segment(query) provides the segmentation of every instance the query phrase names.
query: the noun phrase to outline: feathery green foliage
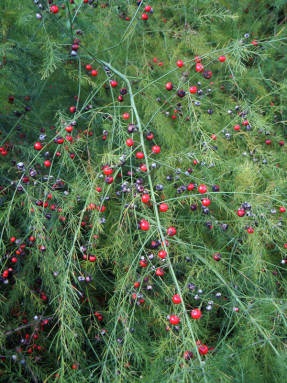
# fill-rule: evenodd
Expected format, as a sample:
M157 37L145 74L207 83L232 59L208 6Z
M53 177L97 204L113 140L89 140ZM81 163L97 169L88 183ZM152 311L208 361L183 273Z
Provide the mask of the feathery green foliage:
M3 0L0 11L0 168L0 248L1 252L0 309L1 342L0 382L111 382L278 383L286 381L286 250L286 130L287 100L286 65L286 1L215 1L194 0L164 1L32 1L18 2ZM201 309L201 318L193 320L191 311ZM180 304L172 303L173 294L180 296ZM169 205L166 212L161 211L161 203ZM172 315L178 315L179 323L172 322ZM159 257L159 250L166 251L166 256ZM199 185L205 185L208 191L202 192ZM143 201L147 193L151 200Z

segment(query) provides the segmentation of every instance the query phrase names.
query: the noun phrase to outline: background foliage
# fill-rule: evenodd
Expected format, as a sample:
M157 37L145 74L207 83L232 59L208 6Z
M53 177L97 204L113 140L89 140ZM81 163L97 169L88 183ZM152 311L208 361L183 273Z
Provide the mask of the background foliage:
M22 1L2 0L0 12L0 112L1 134L0 167L1 270L0 287L1 321L0 381L8 382L284 382L286 371L286 167L286 18L286 1L203 1L56 1ZM198 307L203 315L197 320L190 315ZM149 230L140 229L141 219L149 222ZM179 294L181 304L172 303L173 294ZM177 315L181 323L171 324L171 315ZM204 66L203 71L195 71L196 60ZM159 207L164 201L169 209L161 213ZM165 260L158 257L159 250L167 251ZM207 193L200 193L198 185L206 185ZM167 235L170 227L176 227L176 235ZM57 14L51 11L52 4L59 7ZM132 147L126 144L128 137L134 140ZM148 193L150 202L141 201ZM192 86L197 86L195 93L189 91ZM143 10L150 4L152 11Z

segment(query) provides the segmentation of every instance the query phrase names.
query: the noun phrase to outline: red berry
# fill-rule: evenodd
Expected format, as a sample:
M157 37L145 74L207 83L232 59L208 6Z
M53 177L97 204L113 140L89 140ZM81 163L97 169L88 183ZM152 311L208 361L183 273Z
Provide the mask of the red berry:
M128 112L124 112L126 113L123 113L122 117L124 120L128 120L130 118L130 114Z
M94 70L91 70L90 74L92 75L90 76L96 77L98 75L98 71L96 69L92 69Z
M75 113L76 111L76 106L71 106L69 109L70 113Z
M175 294L174 296L173 294L172 301L174 304L180 304L182 302L181 298L179 294Z
M279 209L280 213L285 213L286 212L286 208L283 206L282 205Z
M128 138L126 141L126 145L129 147L132 147L134 144L134 140L132 138Z
M221 254L220 253L217 253L213 254L213 259L216 261L220 261L221 259Z
M171 315L169 319L170 324L173 325L178 325L180 322L180 318L176 315Z
M40 142L36 142L34 145L34 149L38 151L42 149L43 147L42 143Z
M111 87L115 88L116 87L118 86L118 82L115 80L110 80L110 83Z
M154 145L152 148L152 152L155 154L159 154L161 151L161 147L158 145Z
M206 193L207 191L207 186L204 184L200 184L198 187L198 192L202 194Z
M105 178L105 182L108 184L109 184L113 183L114 179L112 176L108 176Z
M187 190L190 191L194 190L195 186L193 183L191 183L187 185Z
M168 211L169 207L168 204L164 203L161 203L159 206L159 210L160 212L164 212Z
M235 124L237 125L234 125L233 129L236 131L240 131L240 127L241 128L239 124Z
M188 361L189 360L193 358L194 356L193 352L191 351L185 351L183 355L183 358Z
M237 210L237 214L239 217L243 217L245 214L245 210L243 209L239 209Z
M140 221L140 229L144 231L148 231L150 228L150 224L147 220L143 219Z
M113 169L112 168L108 166L104 166L103 170L103 174L106 175L111 175L113 173Z
M173 85L172 82L167 82L165 86L166 90L171 91L173 89Z
M198 347L199 354L201 355L205 355L207 354L209 350L207 345L203 344L200 344Z
M199 62L197 62L195 67L195 71L201 73L199 72L203 72L204 68L204 66Z
M146 19L147 21L149 17L147 13L143 13L141 16L141 19L146 21Z
M146 5L144 9L146 13L147 12L151 12L152 11L152 7L150 5Z
M182 60L178 60L176 63L176 65L180 68L182 68L184 66L184 62Z
M150 141L154 139L154 134L151 132L150 132L146 135L146 139Z
M177 231L175 227L171 226L172 227L168 227L167 231L167 235L169 236L173 236L176 235Z
M190 93L192 94L196 94L197 92L197 87L195 86L191 86L189 89Z
M200 319L202 315L202 313L200 309L193 309L190 314L193 319Z
M51 166L51 161L49 160L45 160L44 162L44 166L48 168Z
M66 127L65 128L66 132L71 133L73 131L73 127L74 126L70 125Z
M148 261L145 259L141 260L139 262L140 267L145 268L148 266Z
M91 64L87 64L85 67L87 71L91 71L92 69L92 65Z
M146 164L141 164L140 166L140 170L143 172L147 172L147 168Z
M136 158L139 159L143 159L144 157L144 153L142 152L137 152L135 155Z
M150 195L146 193L142 195L141 199L143 203L148 203L150 200Z
M167 257L167 252L165 250L161 249L160 251L159 249L158 256L159 258L164 259Z
M254 232L254 228L250 226L250 227L247 228L247 232L250 234L253 234Z
M50 10L51 13L55 14L59 12L59 7L56 5L51 5Z
M226 60L226 56L222 55L220 56L219 56L218 60L221 62L225 62Z
M160 277L164 276L165 273L163 269L161 268L157 268L155 272L156 277L157 276L161 276Z
M208 198L203 198L202 201L201 200L203 206L207 207L211 204L211 200Z

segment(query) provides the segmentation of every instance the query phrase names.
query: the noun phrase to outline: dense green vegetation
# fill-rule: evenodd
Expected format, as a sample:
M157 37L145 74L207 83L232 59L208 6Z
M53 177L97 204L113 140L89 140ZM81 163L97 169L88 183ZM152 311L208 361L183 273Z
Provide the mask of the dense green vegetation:
M287 221L286 180L287 54L286 27L287 7L285 1L216 1L194 0L164 1L28 0L22 1L2 0L0 11L0 334L0 382L98 382L279 383L286 381L286 313Z

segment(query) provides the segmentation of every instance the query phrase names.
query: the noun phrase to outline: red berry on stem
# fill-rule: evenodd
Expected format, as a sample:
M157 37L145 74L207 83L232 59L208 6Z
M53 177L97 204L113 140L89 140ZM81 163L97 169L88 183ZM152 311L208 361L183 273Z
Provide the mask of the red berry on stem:
M140 170L143 172L147 172L147 168L146 164L141 164L140 166Z
M140 229L144 231L148 231L150 228L150 224L147 220L143 219L140 221Z
M213 259L216 261L220 261L221 259L221 254L220 253L217 253L213 254Z
M130 118L130 114L127 112L126 112L122 114L122 117L124 120L128 120Z
M218 60L221 62L225 62L226 60L226 56L222 55L220 56L219 56Z
M150 195L146 193L142 195L141 199L143 203L148 203L150 200Z
M168 211L169 207L168 204L164 203L161 203L159 206L159 210L160 212L164 212Z
M161 268L157 268L155 272L156 277L157 276L161 276L160 277L164 276L165 273L163 269Z
M143 259L139 261L139 263L140 267L145 268L148 266L148 261L145 259Z
M202 315L202 313L200 309L193 309L190 314L193 319L200 319Z
M196 94L197 92L197 87L195 86L191 86L189 89L190 93L192 94Z
M191 183L187 185L187 190L190 191L194 190L195 186L193 183Z
M152 152L155 154L159 154L161 151L161 147L158 145L154 145L152 148Z
M126 141L126 145L129 147L132 147L134 144L134 140L132 138L128 138Z
M149 132L148 134L147 132L146 139L150 141L154 139L154 134L151 132Z
M204 184L200 184L198 187L198 192L202 194L206 193L207 191L207 186Z
M92 75L90 76L96 77L98 75L98 71L96 69L92 69L94 70L91 70L90 74Z
M208 198L203 198L202 201L201 200L203 206L207 207L211 204L211 200Z
M159 258L164 259L167 257L167 252L165 250L161 249L160 251L159 249L158 256Z
M243 209L239 209L237 210L237 214L239 217L243 217L245 214L245 210Z
M51 166L51 161L49 160L45 160L44 162L44 166L48 168Z
M42 143L40 142L36 142L34 145L34 149L38 151L42 149L43 147Z
M167 235L169 236L173 236L176 235L177 231L175 227L171 226L172 227L168 227L167 231Z
M175 294L174 296L173 294L172 301L174 304L180 304L182 302L181 298L179 294Z
M148 20L149 17L147 13L143 13L141 16L141 19L145 21Z
M280 213L285 213L286 212L286 208L283 206L282 205L279 209Z
M56 5L54 4L50 6L50 12L54 14L57 14L59 11L59 7Z
M180 322L180 318L176 315L171 315L169 319L170 324L173 325L178 325Z
M115 80L110 80L110 83L111 87L115 88L116 87L118 86L118 82Z
M182 68L184 66L184 62L182 60L178 60L176 63L176 65L180 68Z
M71 125L67 125L69 126L65 127L66 132L71 133L73 130L73 126Z
M197 62L195 67L195 71L201 73L199 72L203 72L204 68L204 66L199 62Z
M173 89L173 85L172 82L167 82L165 86L166 90L171 91Z
M199 354L201 355L205 355L207 354L209 350L207 345L203 344L200 344L198 347Z
M137 152L135 155L136 158L139 159L143 159L144 157L144 153L142 152Z

